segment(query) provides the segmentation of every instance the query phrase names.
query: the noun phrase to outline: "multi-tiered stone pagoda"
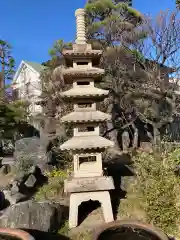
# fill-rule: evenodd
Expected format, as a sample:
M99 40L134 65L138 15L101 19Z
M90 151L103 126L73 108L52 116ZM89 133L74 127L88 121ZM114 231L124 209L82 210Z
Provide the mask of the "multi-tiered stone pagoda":
M97 110L96 107L96 103L101 101L108 95L108 91L100 89L95 87L95 82L101 80L104 73L104 70L97 67L99 63L102 51L92 49L91 45L86 43L85 14L84 9L79 9L75 12L77 23L77 38L73 46L73 50L64 50L63 53L66 61L71 67L64 69L63 74L64 80L66 84L72 84L73 87L69 90L62 93L62 97L74 104L74 111L63 117L61 120L66 123L71 123L74 129L74 134L72 138L60 146L61 150L71 151L73 154L74 168L73 175L65 181L65 192L70 193L70 202L69 225L70 228L78 226L78 208L81 203L89 200L98 201L101 203L105 221L109 222L113 221L113 216L109 190L114 189L114 185L112 177L103 176L102 154L105 149L113 146L113 142L100 136L99 124L110 119L110 115Z

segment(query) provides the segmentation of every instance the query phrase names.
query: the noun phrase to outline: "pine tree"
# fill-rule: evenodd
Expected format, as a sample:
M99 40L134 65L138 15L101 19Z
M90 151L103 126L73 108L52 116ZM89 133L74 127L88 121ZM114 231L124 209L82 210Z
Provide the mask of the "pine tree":
M3 138L9 138L13 139L13 136L18 127L19 123L26 120L27 114L27 104L26 102L18 101L12 101L12 100L9 96L7 90L7 86L10 84L14 74L15 61L12 55L11 49L12 49L9 43L3 40L0 40L0 140Z
M93 40L97 40L102 44L106 46L112 46L113 43L116 43L116 45L124 40L132 40L132 34L130 34L135 28L137 26L142 23L142 17L140 13L131 7L129 6L127 2L116 0L118 1L108 0L89 0L85 6L87 13L88 39ZM135 31L134 31L133 39L134 41L135 35ZM138 33L136 30L136 34Z
M176 5L179 10L180 8L180 0L176 0Z
M12 49L9 43L3 40L0 40L0 64L1 70L0 85L0 89L4 95L5 89L6 84L10 84L9 83L12 79L15 72L14 70L15 64L14 58L12 56L11 49Z
M167 91L161 85L163 77L161 73L161 62L157 61L149 61L142 51L144 40L152 36L152 31L155 35L155 27L148 28L145 25L144 19L141 14L126 3L121 1L105 0L91 0L86 4L88 33L87 35L94 48L98 48L103 49L102 66L106 72L104 80L103 87L110 90L111 95L104 106L112 115L112 129L119 129L115 135L120 134L125 130L132 134L132 132L137 132L137 128L142 128L147 127L142 131L151 131L151 138L156 134L163 125L168 123L172 118L174 107L172 97L168 97ZM111 132L108 126L107 132ZM167 68L162 66L163 70Z

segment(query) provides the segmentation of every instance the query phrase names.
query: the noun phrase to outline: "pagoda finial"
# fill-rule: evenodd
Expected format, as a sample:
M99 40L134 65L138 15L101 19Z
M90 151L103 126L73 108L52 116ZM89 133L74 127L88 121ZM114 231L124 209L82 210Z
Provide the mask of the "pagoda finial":
M77 31L76 35L77 33L76 40L76 44L86 44L86 33L85 18L85 10L83 9L78 9L75 11L76 21L76 25Z

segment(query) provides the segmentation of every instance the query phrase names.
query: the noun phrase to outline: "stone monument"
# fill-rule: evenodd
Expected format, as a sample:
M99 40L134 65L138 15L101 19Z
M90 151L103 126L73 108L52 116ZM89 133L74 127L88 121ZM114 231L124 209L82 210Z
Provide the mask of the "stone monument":
M113 217L111 202L109 190L114 189L113 177L103 176L102 154L105 149L114 145L111 141L99 136L100 133L99 124L110 119L110 115L97 110L96 107L96 103L101 101L108 95L108 91L100 89L95 87L95 82L102 80L104 70L97 67L99 63L102 51L92 49L91 45L86 43L85 14L84 9L78 9L75 13L77 24L77 38L72 50L64 50L63 55L65 59L67 67L63 71L64 82L73 86L70 90L66 91L61 94L64 99L74 103L74 111L61 118L62 123L63 122L72 124L74 136L59 147L62 150L71 151L73 154L73 164L74 168L73 175L65 181L65 192L70 193L69 227L72 228L78 226L78 208L81 203L89 200L98 201L101 203L105 221L110 222L114 220Z

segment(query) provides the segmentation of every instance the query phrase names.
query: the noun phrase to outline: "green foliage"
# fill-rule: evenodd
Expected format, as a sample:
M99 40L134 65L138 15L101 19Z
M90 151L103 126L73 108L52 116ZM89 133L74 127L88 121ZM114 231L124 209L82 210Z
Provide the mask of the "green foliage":
M8 88L9 81L11 81L15 72L14 70L15 64L14 58L12 56L12 51L11 53L12 48L9 43L3 40L0 40L0 93L0 133L1 137L6 138L12 138L15 131L19 122L24 120L26 118L27 114L27 104L26 102L18 101L10 101L8 96L6 96L7 91L9 87Z
M145 39L148 39L148 34L147 32L148 26L144 27L143 22L143 18L139 12L132 8L126 3L118 1L106 0L89 0L86 5L88 32L88 38L99 42L104 52L101 62L103 68L105 68L106 76L103 83L103 88L109 89L112 95L112 98L119 102L120 108L126 113L133 112L142 122L147 123L153 126L154 131L158 130L164 125L172 121L172 117L175 110L175 102L173 96L168 94L160 79L164 77L164 70L158 70L160 66L158 63L147 60L144 55L146 51L144 50L145 46L143 44ZM127 123L126 117L122 117L121 111L115 113L122 119L121 122L126 121L125 124ZM151 29L156 36L156 25L151 25ZM128 116L127 119L133 119L135 116ZM147 44L147 48L151 49L151 46ZM163 20L163 15L159 17ZM170 25L171 21L169 20L168 24Z
M118 42L123 39L120 36L120 32L122 36L122 30L125 31L130 29L132 30L137 23L142 20L141 18L141 14L137 11L129 6L129 4L127 3L117 1L107 0L95 0L93 1L89 0L86 5L85 7L87 14L88 39L99 39L100 41L104 41L105 44L110 45L112 44L112 41L118 41Z
M124 2L119 3L115 3L111 0L97 0L93 1L88 1L85 7L87 12L94 16L100 15L98 16L101 17L102 15L107 17L108 16L111 14L112 14L113 10L118 11L126 11L131 14L137 17L141 16L140 15L140 13L134 9L130 7L128 3L122 3ZM115 12L115 14L118 14L118 12Z
M69 232L70 229L69 228L69 223L70 222L66 221L65 222L61 228L59 229L58 234L60 234L64 236L67 236L68 238Z
M52 48L52 49L49 50L49 52L50 56L54 58L57 57L61 56L61 54L63 50L63 49L67 49L72 48L72 44L71 42L67 43L66 43L61 39L62 40L57 40L54 44Z
M74 240L91 240L92 239L92 235L90 231L84 231L86 232L81 232L73 236L72 236Z
M1 69L1 73L3 70L3 75L4 87L7 80L12 80L12 78L15 72L14 68L15 66L15 61L13 57L11 52L12 48L10 44L7 42L3 40L0 40L0 57Z
M68 171L66 170L62 170L54 169L54 170L50 172L46 172L46 176L48 177L48 184L45 185L41 187L38 191L35 196L35 200L37 201L44 200L56 201L57 203L62 196L63 196L64 188L64 181L68 176Z
M177 8L179 8L180 10L180 0L176 0L176 4Z
M57 179L57 178L61 180L61 181L65 181L63 180L66 179L68 175L68 172L66 171L55 169L54 169L50 172L46 172L46 176L50 179Z
M135 49L134 49L130 51L132 52L132 54L138 62L145 62L145 59L142 53L141 53Z
M174 172L174 153L169 153L165 151L158 154L140 153L134 157L134 167L136 175L136 179L131 190L135 196L135 199L139 202L140 208L144 210L146 216L146 220L154 225L159 227L168 234L176 234L180 218L179 193L179 178L177 178ZM131 202L132 205L136 203Z
M69 237L74 240L90 240L92 239L91 232L89 231L82 232L75 234L70 234L69 223L70 222L66 221L65 222L61 228L59 229L58 233L61 235Z
M180 148L177 148L173 151L172 152L170 155L171 160L175 163L173 164L179 165L180 163Z
M14 132L16 131L19 122L20 122L26 119L27 115L27 110L26 112L27 106L28 104L25 102L19 100L17 101L8 102L0 101L0 130L1 136L5 137L10 135L12 137Z

